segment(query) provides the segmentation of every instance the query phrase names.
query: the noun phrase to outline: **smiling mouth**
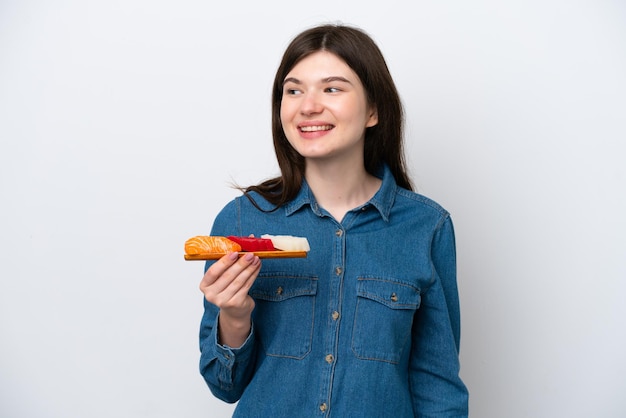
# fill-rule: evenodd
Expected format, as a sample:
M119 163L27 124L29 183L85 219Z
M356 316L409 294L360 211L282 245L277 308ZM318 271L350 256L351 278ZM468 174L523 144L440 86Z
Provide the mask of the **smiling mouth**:
M310 132L327 131L332 129L334 125L318 125L314 126L302 126L298 129L303 132Z

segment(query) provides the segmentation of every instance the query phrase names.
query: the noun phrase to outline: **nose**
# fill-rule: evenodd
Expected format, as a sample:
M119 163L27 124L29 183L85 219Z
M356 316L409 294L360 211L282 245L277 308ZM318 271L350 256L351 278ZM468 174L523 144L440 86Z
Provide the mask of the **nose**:
M301 105L300 107L300 111L302 115L308 116L321 113L323 110L323 106L318 95L318 94L311 92L307 92L302 99Z

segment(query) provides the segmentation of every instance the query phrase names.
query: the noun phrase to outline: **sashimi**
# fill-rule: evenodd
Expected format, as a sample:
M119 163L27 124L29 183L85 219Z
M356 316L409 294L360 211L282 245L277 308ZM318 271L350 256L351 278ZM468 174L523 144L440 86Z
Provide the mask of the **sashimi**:
M238 243L241 247L243 251L248 251L252 252L257 251L272 251L276 250L271 240L266 238L248 237L228 236L227 238L234 242Z
M242 250L241 245L223 236L196 236L189 239L185 242L185 253L191 255L218 253L238 252Z
M261 238L270 239L272 242L273 246L277 249L285 251L310 251L310 247L308 241L305 237L299 237L288 235L273 235L265 234L261 236Z

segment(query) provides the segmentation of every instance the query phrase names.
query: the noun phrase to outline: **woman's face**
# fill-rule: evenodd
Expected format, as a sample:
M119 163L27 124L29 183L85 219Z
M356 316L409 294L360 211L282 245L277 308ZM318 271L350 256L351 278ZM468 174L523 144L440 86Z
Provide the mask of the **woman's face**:
M287 75L284 80L280 116L285 135L292 146L306 159L341 159L348 160L355 157L362 158L365 132L365 128L377 125L377 112L368 105L364 88L358 76L344 61L334 54L320 50L301 60Z

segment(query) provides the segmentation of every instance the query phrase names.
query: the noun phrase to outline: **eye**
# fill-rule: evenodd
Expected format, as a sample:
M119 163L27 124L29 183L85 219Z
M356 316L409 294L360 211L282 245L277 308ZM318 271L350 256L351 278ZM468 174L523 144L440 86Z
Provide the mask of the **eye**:
M301 94L301 91L297 89L293 88L285 88L284 91L284 95L296 95Z
M331 93L336 93L341 91L342 90L336 87L328 87L323 91Z

